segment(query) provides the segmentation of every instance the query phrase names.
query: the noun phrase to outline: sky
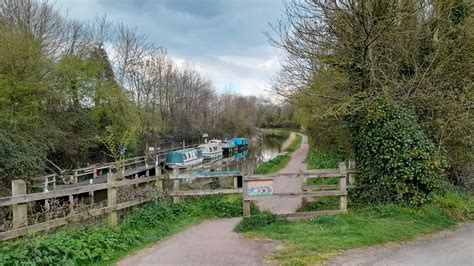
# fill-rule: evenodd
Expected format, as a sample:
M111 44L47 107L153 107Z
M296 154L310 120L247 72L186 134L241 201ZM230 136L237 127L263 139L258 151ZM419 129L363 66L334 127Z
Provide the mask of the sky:
M270 30L269 23L275 24L281 16L283 7L282 0L129 0L57 0L56 5L61 13L71 18L86 21L92 21L96 15L101 15L105 13L110 21L121 22L131 27L137 27L139 32L148 35L149 40L153 41L157 46L163 46L179 65L186 63L190 63L205 76L211 79L217 90L224 91L232 91L247 95L267 95L272 79L280 68L279 61L280 50L271 46L263 32Z

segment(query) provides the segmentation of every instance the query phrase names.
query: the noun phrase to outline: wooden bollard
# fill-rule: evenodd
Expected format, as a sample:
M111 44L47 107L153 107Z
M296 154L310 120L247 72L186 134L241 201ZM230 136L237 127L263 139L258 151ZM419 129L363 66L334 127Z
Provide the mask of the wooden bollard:
M346 186L346 178L347 172L346 165L344 162L340 162L342 163L339 163L339 169L341 176L339 180L339 191L342 193L347 193ZM340 198L339 207L340 211L345 212L347 212L347 195L342 195L338 197Z
M27 226L27 204L25 203L19 203L21 204L16 204L12 205L13 209L13 225L12 223L13 228L19 228L25 226ZM12 196L16 196L25 195L26 193L26 185L25 181L21 180L13 180L12 183Z
M107 189L107 201L108 207L115 206L117 202L117 188L113 187ZM116 211L112 211L108 213L107 218L107 223L110 225L117 225L117 213ZM115 175L111 173L107 173L107 183L114 183L116 179Z

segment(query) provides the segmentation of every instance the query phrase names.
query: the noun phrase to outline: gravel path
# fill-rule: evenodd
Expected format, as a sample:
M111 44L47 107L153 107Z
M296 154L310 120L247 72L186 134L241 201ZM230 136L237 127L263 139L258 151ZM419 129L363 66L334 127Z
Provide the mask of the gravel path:
M301 196L287 196L289 197L284 197L268 199L263 199L256 202L260 209L269 211L276 214L294 213L301 205L302 200ZM279 171L279 173L296 173L302 170L306 167L304 163L308 153L308 141L307 136L300 134L302 137L302 143L299 149L293 152L291 160L285 168ZM273 182L273 189L275 193L284 193L301 192L303 181L303 179L299 177L276 177Z
M431 236L425 236L421 237L417 240L404 244L389 244L381 246L351 250L340 256L328 262L327 265L414 265L444 266L446 265L459 266L470 266L474 265L474 222L462 223L458 230L447 230Z
M118 263L119 266L155 265L271 265L263 261L263 257L271 252L278 244L276 241L249 239L244 238L240 235L232 231L241 218L231 218L229 219L223 219L209 220L182 232L165 241L159 243L152 247L140 251L139 253L130 255Z

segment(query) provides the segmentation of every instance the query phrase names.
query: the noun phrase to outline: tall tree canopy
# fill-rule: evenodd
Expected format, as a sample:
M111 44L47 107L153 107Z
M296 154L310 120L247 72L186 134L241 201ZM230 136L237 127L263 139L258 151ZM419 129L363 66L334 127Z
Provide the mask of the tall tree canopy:
M275 92L290 99L297 104L300 119L323 146L338 146L350 152L352 147L344 136L348 135L347 118L362 109L369 108L375 97L383 97L401 108L412 110L420 127L436 146L438 151L446 153L449 165L447 173L455 182L468 183L472 172L474 119L472 109L474 78L474 21L472 1L464 0L352 0L330 1L292 0L286 2L285 18L273 27L274 32L268 34L272 43L286 51L287 55L280 78L274 87Z

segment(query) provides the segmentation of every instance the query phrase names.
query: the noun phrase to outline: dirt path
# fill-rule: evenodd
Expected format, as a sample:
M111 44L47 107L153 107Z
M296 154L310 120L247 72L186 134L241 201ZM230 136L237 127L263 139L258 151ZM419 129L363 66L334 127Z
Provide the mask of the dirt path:
M271 252L272 249L276 247L278 243L274 241L250 239L246 239L232 231L241 218L232 218L230 219L223 219L209 220L182 232L165 241L161 242L150 248L142 250L137 254L133 254L128 256L117 264L118 266L157 265L270 265L263 261L263 257Z
M281 198L263 199L258 201L257 204L261 210L267 210L273 213L279 214L294 213L300 206L302 201L301 196L290 196L288 197ZM308 153L308 141L307 136L299 134L302 136L302 143L299 149L293 152L291 160L285 168L279 171L279 173L296 173L306 167L304 163ZM282 193L301 192L303 181L303 179L299 177L276 177L273 182L273 189L275 193Z
M291 132L289 136L281 146L283 152L285 150L292 144L296 137L296 133L295 132Z
M358 249L352 250L338 257L327 263L327 265L424 265L437 266L454 265L458 266L469 265L474 265L474 222L468 222L461 225L459 229L455 230L447 230L432 236L425 236L415 241L404 244L389 244L381 246Z

